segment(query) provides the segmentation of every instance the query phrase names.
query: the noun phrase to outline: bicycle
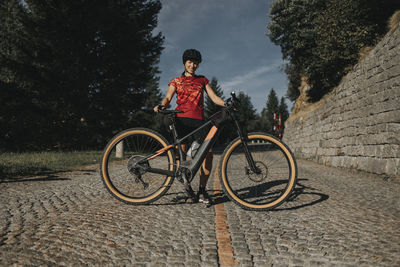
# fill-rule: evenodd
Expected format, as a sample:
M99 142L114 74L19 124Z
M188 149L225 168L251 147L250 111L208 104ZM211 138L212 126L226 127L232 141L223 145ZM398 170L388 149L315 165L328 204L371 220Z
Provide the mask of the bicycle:
M166 193L176 177L182 184L189 184L195 176L208 152L214 145L219 132L225 123L232 122L239 136L228 144L221 157L219 167L219 177L223 190L230 200L245 209L252 210L269 210L275 208L284 202L291 194L295 186L297 178L297 167L295 158L289 148L281 141L275 137L261 132L250 133L245 135L235 116L239 102L233 92L227 102L227 106L215 114L201 126L184 137L179 138L175 127L176 110L161 110L160 113L164 114L166 123L172 133L173 143L169 144L165 137L153 130L144 128L134 128L123 131L114 136L105 147L100 164L100 173L105 186L112 196L128 204L147 204L155 201ZM182 142L199 131L211 126L210 130L194 156L191 160L186 160L186 156L181 147ZM117 155L123 149L123 155Z

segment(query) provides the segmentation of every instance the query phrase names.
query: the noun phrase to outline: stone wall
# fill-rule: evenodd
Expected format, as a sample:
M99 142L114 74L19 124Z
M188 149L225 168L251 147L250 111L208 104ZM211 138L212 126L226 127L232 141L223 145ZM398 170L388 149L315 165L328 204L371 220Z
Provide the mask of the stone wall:
M297 157L311 160L323 164L338 167L352 168L373 173L394 176L400 176L400 26L388 33L372 51L359 63L353 69L333 92L319 103L315 103L308 111L301 111L291 115L285 125L285 132L283 140L291 149Z

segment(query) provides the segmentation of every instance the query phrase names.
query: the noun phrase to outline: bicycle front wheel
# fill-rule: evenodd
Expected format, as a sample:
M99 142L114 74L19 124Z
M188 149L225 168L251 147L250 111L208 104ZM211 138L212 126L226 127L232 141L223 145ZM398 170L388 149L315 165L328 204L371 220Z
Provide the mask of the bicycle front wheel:
M128 204L146 204L155 201L164 194L169 188L173 181L173 177L166 175L147 172L145 170L149 168L155 168L160 170L175 171L175 158L173 150L168 148L168 144L164 137L152 130L140 128L135 128L124 131L118 134L109 142L104 150L103 155L101 160L100 173L105 186L112 196ZM157 155L147 160L142 160L149 155ZM159 155L159 151L165 151Z
M287 146L278 139L263 133L252 133L248 135L246 142L248 149L256 165L260 172L255 174L251 169L247 160L242 141L238 138L231 142L225 150L221 159L220 166L220 180L223 188L228 197L234 202L244 208L250 210L269 210L275 208L284 202L290 195L295 186L297 177L297 168L295 159Z

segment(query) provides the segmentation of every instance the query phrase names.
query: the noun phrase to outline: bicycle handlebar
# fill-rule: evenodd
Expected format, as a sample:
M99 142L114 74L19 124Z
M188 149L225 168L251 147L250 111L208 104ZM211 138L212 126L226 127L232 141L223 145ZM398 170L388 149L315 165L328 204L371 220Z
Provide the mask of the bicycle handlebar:
M166 110L159 109L158 112L162 114L172 114L183 113L183 111L179 110L168 110L164 109Z
M236 94L233 90L231 93L231 97L226 100L226 108L230 109L234 111L237 111L237 105L240 104L240 100L236 97ZM179 110L171 110L161 109L161 107L163 106L159 105L158 113L163 114L172 114L183 113L183 111Z
M235 111L237 111L237 107L239 103L240 105L240 101L236 96L235 92L233 92L235 91L231 92L231 97L226 100L226 107Z

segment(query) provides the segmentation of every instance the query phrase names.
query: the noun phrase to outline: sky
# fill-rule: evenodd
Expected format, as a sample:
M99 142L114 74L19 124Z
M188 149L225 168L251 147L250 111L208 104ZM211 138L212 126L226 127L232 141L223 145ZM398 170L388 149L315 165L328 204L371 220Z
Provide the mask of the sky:
M272 0L161 0L162 8L158 17L158 25L154 33L162 32L164 39L164 49L161 55L159 66L160 87L164 96L167 90L169 81L178 76L183 72L182 54L186 49L193 48L201 51L203 61L195 73L206 76L210 80L215 77L224 92L225 99L229 97L231 91L242 91L248 95L258 113L266 106L267 97L272 87L280 98L286 94L288 82L286 76L282 70L284 62L282 58L280 47L273 44L267 35L267 25L269 21L269 7ZM291 100L285 99L290 111L292 105ZM176 102L175 96L171 104Z

